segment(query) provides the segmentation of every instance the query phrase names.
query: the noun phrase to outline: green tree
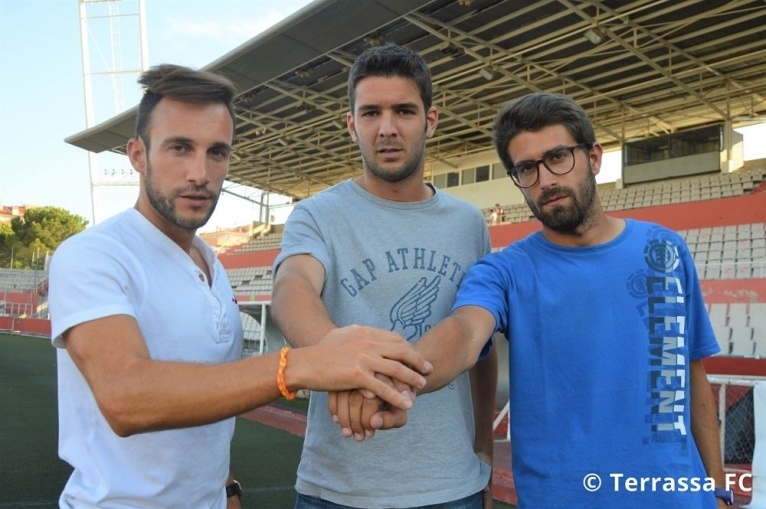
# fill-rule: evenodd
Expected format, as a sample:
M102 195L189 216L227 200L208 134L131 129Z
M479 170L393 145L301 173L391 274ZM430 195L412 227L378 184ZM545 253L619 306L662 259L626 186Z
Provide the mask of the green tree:
M0 227L0 263L2 267L43 269L46 254L51 253L67 238L85 229L88 223L84 218L57 207L35 207L26 209L23 216L12 219L10 223L10 230L4 225Z
M15 254L15 250L18 249L18 241L13 231L9 222L0 223L0 267L9 268L12 266L12 259Z

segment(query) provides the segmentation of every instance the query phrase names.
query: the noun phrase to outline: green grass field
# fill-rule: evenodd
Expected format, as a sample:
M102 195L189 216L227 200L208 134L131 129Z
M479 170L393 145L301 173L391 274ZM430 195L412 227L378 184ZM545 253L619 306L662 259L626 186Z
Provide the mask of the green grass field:
M45 339L0 334L0 455L0 508L56 508L59 494L71 472L69 465L59 459L57 451L56 353L49 341ZM292 508L294 501L293 485L303 440L291 434L240 418L238 422L232 448L232 468L245 489L244 508Z
M0 509L43 508L55 508L60 493L71 471L71 467L57 457L56 352L47 339L0 334ZM243 508L288 509L293 507L295 495L293 487L302 444L302 438L238 417L232 448L232 470L243 485L245 493ZM305 412L306 401L284 402L278 404ZM496 509L505 509L511 506L496 502Z

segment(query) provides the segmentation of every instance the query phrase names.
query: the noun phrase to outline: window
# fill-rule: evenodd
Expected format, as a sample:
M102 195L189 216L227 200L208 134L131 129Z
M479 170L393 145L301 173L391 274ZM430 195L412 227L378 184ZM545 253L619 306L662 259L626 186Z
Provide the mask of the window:
M485 165L474 168L470 168L446 173L437 174L432 177L432 182L435 187L442 189L464 185L489 181L490 179L507 178L502 162L491 165Z
M720 151L722 143L722 130L720 126L711 126L694 130L678 132L644 139L626 143L623 155L625 166L641 164L659 161L665 161L673 158Z
M481 166L476 168L475 179L476 182L483 182L489 180L489 174L490 166Z
M462 177L462 185L470 184L475 182L476 170L475 168L466 169L461 171Z

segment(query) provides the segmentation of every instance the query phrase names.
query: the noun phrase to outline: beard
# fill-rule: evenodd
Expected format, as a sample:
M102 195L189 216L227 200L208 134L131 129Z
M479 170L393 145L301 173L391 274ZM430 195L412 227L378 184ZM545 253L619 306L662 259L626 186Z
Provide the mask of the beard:
M595 200L597 185L590 163L588 163L588 177L578 186L576 191L570 187L556 186L541 193L536 202L532 202L525 194L525 199L530 209L538 220L544 225L554 231L567 234L576 233L581 226L589 224L593 216L593 205ZM553 207L549 210L543 211L543 204L553 198L570 196L573 203L568 206L561 205Z
M387 171L371 162L363 154L362 156L365 166L374 176L380 179L391 183L404 181L413 176L420 167L422 159L412 160L408 159L399 167L393 171Z
M385 148L400 149L408 148L399 140L377 143L372 147L368 147L361 142L361 138L357 136L359 146L364 166L367 169L377 178L384 181L393 183L407 180L417 173L423 166L425 150L426 135L424 130L422 138L413 142L410 146L413 150L404 162L399 166L393 170L386 170L381 166L374 163L372 154L376 154L378 150Z
M175 190L165 194L155 188L153 181L153 172L151 166L147 160L147 165L145 177L145 187L148 200L151 205L164 220L173 225L182 228L190 230L195 230L206 224L212 215L216 207L219 196L217 193L212 193L204 186L191 186L184 188ZM174 199L188 192L201 193L206 194L211 200L211 205L204 217L200 218L193 217L187 218L178 214Z

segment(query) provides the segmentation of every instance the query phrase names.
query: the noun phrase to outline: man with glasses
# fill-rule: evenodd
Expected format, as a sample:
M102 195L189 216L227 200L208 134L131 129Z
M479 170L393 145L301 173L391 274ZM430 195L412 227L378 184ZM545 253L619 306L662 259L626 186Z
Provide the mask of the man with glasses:
M508 338L514 480L521 508L637 508L660 507L708 509L730 505L733 500L722 466L715 406L701 359L719 351L704 305L693 260L680 235L660 225L605 215L594 180L600 169L603 151L585 111L567 96L535 92L501 109L494 127L494 144L503 163L543 228L497 253L489 254L471 268L459 290L452 314L422 337L416 346L435 367L425 390L435 390L472 365L493 332L500 331ZM339 424L386 429L402 418L401 412L365 412L352 424L344 408L338 409Z

